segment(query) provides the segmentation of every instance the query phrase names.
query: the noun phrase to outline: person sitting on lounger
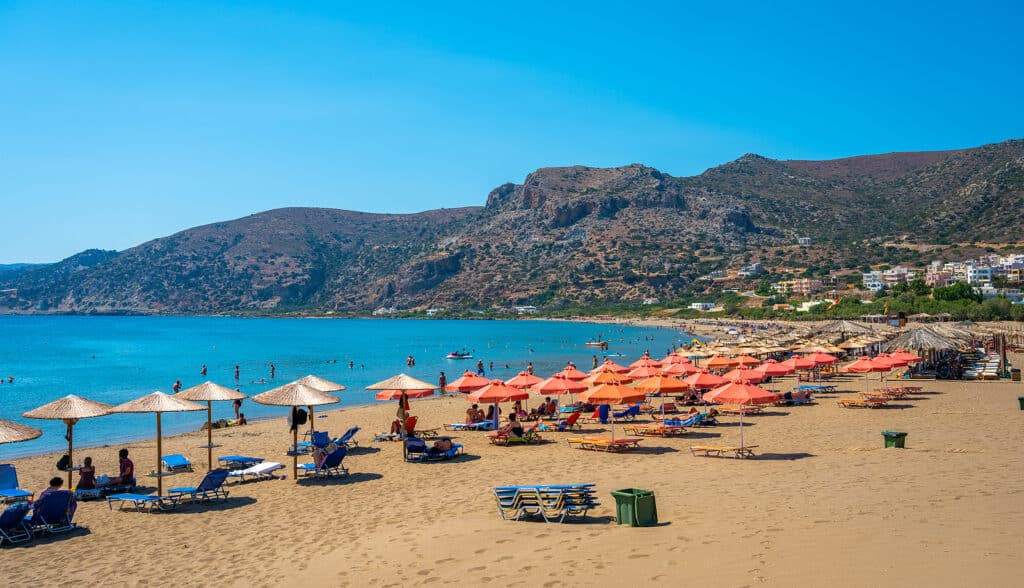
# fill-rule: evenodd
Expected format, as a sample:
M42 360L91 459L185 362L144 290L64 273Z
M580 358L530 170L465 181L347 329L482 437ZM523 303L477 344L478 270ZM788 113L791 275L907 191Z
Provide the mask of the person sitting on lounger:
M403 419L396 418L392 423L390 430L390 434L404 435L405 419L409 418L409 411L403 411L404 417Z
M522 424L517 418L515 413L511 413L509 416L509 423L504 426L499 430L499 434L503 433L513 437L524 437L524 430Z
M484 415L483 411L479 408L477 404L473 404L466 412L467 419L466 420L466 424L471 424L480 422L484 419Z
M426 451L431 454L441 454L451 450L453 447L453 443L450 437L442 437L434 442L432 446Z
M551 397L549 396L535 409L531 409L529 417L539 417L543 416L547 414L551 408Z
M119 452L119 475L110 478L106 485L129 485L133 484L134 478L134 463L129 458L129 453L127 449L121 449Z
M34 509L36 505L40 504L45 497L61 490L63 485L63 478L59 477L53 477L49 482L49 487L43 490L35 500L33 508ZM71 500L68 509L68 514L72 515L77 507L77 503L73 492L71 494Z
M517 400L513 403L513 408L512 412L520 418L520 419L526 416L527 414L522 408L521 401Z
M78 490L91 490L97 488L97 484L95 471L95 467L93 466L91 457L85 457L83 464L79 472L80 478L76 488Z

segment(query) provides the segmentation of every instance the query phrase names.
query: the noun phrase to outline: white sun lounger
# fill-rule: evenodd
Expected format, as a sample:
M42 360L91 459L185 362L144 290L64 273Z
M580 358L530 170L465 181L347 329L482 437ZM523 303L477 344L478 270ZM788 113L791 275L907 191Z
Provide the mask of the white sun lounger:
M272 473L285 467L283 464L275 462L264 462L244 469L234 470L229 473L229 477L235 477L239 478L239 482L244 482L249 480L272 479L278 477Z

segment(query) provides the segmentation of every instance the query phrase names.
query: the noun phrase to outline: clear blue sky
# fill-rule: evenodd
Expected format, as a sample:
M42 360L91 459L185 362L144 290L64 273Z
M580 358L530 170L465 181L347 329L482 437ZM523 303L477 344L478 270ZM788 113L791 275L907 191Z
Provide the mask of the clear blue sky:
M827 158L892 151L960 148L1024 136L1024 11L1014 2L806 2L707 2L701 7L679 7L683 2L584 2L432 3L373 3L290 1L274 3L206 2L0 2L0 263L54 261L86 248L123 249L185 228L283 206L320 206L396 213L482 203L493 186L521 179L537 167L579 164L610 167L639 161L675 175L691 175L751 151L775 158Z

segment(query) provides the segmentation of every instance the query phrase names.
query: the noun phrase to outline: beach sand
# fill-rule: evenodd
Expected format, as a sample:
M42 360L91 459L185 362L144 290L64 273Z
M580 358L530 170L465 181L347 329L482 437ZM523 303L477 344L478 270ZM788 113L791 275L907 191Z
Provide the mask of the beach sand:
M698 443L738 443L737 418L727 417L718 428L697 429L682 439L646 439L636 454L607 454L571 449L557 432L545 436L558 442L526 447L491 447L483 433L458 433L470 456L450 463L403 463L400 443L371 443L372 433L386 429L394 413L394 403L331 412L316 425L337 435L353 424L361 425L360 448L345 459L352 476L336 482L294 482L284 450L290 438L283 418L215 432L216 455L249 454L288 464L288 479L231 485L229 501L156 514L112 511L101 501L81 502L76 520L88 530L0 549L0 576L5 586L53 586L61 583L121 585L451 585L632 586L686 584L721 586L907 585L964 586L1016 584L1024 541L1024 451L1024 414L1016 405L1024 386L1008 383L923 382L929 393L894 402L902 408L863 410L839 409L835 400L863 389L861 378L839 381L841 393L821 397L816 405L776 409L744 419L746 443L759 445L757 460L693 458L687 447ZM602 503L583 524L501 521L488 490L495 485L595 482ZM655 491L661 526L635 529L616 525L610 491L633 486ZM166 479L168 486L198 483L206 461L203 432L165 439L164 452L189 454L199 471ZM423 428L461 419L468 403L462 396L412 402ZM15 460L23 487L43 490L59 454ZM155 468L155 441L128 444L140 474ZM76 451L76 460L91 455L102 473L115 469L117 446ZM907 450L883 449L882 429L908 431ZM608 431L598 424L587 432Z

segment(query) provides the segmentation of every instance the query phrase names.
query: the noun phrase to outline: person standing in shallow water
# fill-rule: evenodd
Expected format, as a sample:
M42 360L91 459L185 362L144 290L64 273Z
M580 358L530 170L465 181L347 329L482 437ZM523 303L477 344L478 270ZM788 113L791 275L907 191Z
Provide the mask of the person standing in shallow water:
M270 378L273 379L275 378L275 374L276 370L275 366L272 362L270 365Z
M207 374L207 368L206 364L202 364L201 369L201 374L202 376L206 376Z
M240 409L242 405L242 399L234 399L233 405L235 416L236 421L240 419Z
M441 395L445 393L445 388L447 384L446 374L441 370L438 380L438 387L441 391Z
M239 380L240 376L240 366L236 364L234 374L234 378L236 381Z

